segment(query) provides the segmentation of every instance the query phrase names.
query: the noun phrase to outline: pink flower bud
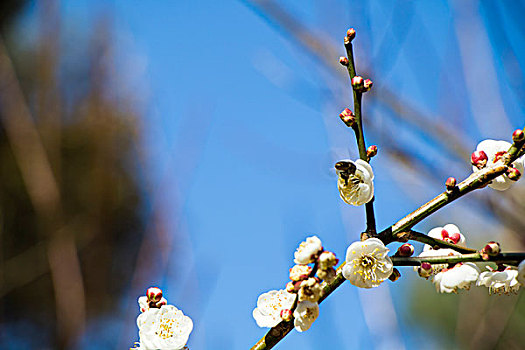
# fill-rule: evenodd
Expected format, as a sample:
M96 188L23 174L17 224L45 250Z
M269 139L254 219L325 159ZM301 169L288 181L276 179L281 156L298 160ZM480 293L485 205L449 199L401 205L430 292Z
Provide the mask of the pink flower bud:
M492 242L487 243L487 245L483 248L481 252L483 254L481 255L486 254L490 256L497 256L500 252L501 251L499 243L494 241L490 241Z
M372 145L367 148L367 157L370 158L375 157L373 156L377 155L378 149L376 145Z
M512 136L513 141L516 142L520 142L524 140L525 138L525 134L523 130L519 129L518 129L516 130L515 130Z
M432 274L432 266L430 263L426 262L422 262L419 268L418 267L418 272L421 277L426 278L430 277Z
M452 191L456 186L457 182L456 178L452 177L449 177L446 181L446 188L448 191Z
M280 313L280 317L285 321L291 321L293 318L293 314L291 310L289 309L282 309Z
M163 294L161 289L157 287L151 287L147 290L146 294L148 301L152 301L157 302L161 301Z
M362 92L364 89L364 81L363 77L359 76L354 76L354 77L351 82L352 86L353 86L354 90Z
M354 28L350 28L349 30L348 28L346 35L349 39L351 41L355 38L356 34L356 32Z
M396 268L394 268L391 275L390 274L389 279L393 282L394 282L400 278L401 276L401 275L398 269Z
M344 66L348 66L349 65L349 61L347 57L341 56L339 59L339 63Z
M399 247L396 255L401 256L407 257L412 256L414 252L414 246L408 243L405 243Z
M372 80L368 79L366 79L363 84L365 91L369 91L372 88L373 84Z
M339 116L344 123L349 127L352 127L355 123L355 117L353 113L349 108L345 108L340 114Z
M471 163L479 169L483 168L487 165L488 158L487 154L483 151L476 151L472 153L471 158Z
M518 181L521 176L521 174L519 170L515 168L509 167L506 172L507 177L511 180L514 181Z

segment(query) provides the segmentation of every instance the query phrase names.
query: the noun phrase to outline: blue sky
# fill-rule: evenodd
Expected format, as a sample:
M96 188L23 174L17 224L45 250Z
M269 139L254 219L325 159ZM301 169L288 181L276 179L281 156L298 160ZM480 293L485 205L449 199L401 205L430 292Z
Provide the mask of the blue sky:
M347 245L358 238L364 227L363 208L349 208L339 198L331 168L337 159L357 156L354 138L337 118L339 111L350 104L349 89L315 59L241 1L63 1L62 8L65 27L79 33L90 33L99 15L109 11L114 16L116 70L122 77L121 93L134 95L137 103L144 111L144 144L149 160L145 171L151 207L144 210L146 218L153 207L160 207L170 238L163 252L164 270L152 272L151 284L162 286L169 300L193 319L195 327L188 344L191 349L247 349L267 331L257 327L251 315L259 293L284 287L296 246L307 236L315 234L342 259ZM454 5L438 2L417 3L369 1L367 5L333 0L326 2L283 2L292 13L344 53L341 41L349 25L358 30L355 48L358 71L372 72L376 88L388 87L427 113L444 117L443 123L466 135L465 142L472 148L480 137L506 138L522 121L523 106L513 87L523 83L505 79L501 57L491 51L491 40L500 40L494 30L466 41L457 39L457 31L473 31L487 26L486 14L492 4L483 7ZM278 349L317 349L388 348L368 325L376 319L369 306L375 304L396 308L397 321L383 329L401 330L399 340L407 349L428 339L424 330L405 324L403 295L415 279L409 272L395 285L388 282L365 297L351 285L344 285L321 306L321 315L310 331L300 334L293 332L279 345ZM443 184L426 184L380 150L384 134L395 130L394 140L410 145L416 154L432 158L458 179L470 173L470 167L436 149L435 142L408 126L399 127L392 113L377 103L369 104L365 95L365 117L372 119L374 132L365 131L369 144L379 144L380 153L373 161L376 178L376 209L379 228L384 228L432 197ZM113 342L106 337L94 337L103 325L116 332L119 346L130 346L137 339L135 299L146 286L132 287L124 298L118 316L96 321L86 336L85 348L93 348ZM421 230L448 223L449 218L473 216L468 209L453 208L420 225ZM525 44L509 20L501 26L518 54ZM475 115L481 110L494 117L503 109L510 121L493 123ZM493 63L495 77L502 77L493 94L482 88L493 83L485 63ZM523 55L517 57L517 65L525 63ZM369 320L364 316L363 305L368 308ZM488 54L477 58L473 51ZM465 61L472 71L465 71ZM343 68L338 74L346 78Z

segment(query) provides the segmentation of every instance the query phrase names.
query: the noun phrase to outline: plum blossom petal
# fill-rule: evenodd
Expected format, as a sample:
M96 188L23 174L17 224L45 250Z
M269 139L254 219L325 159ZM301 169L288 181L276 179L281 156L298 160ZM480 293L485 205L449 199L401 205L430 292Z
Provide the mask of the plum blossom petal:
M193 328L193 323L190 317L184 315L183 312L172 305L163 305L159 308L149 308L138 316L137 323L139 330L140 344L139 349L146 350L155 350L160 349L165 350L177 350L184 349L190 334Z
M452 269L445 269L435 275L432 282L434 283L438 292L443 293L457 293L458 289L469 289L471 284L477 280L480 272L478 268L475 264L467 262L468 263L462 263L456 264Z
M511 146L509 142L498 140L492 140L488 139L481 142L477 145L476 151L484 151L488 158L486 166L491 166L503 160L503 155L508 151ZM503 191L509 188L515 181L509 179L507 175L503 174L494 179L488 186L499 191ZM514 161L511 166L518 170L522 174L524 173L525 157L523 156ZM478 167L473 166L473 171L475 172L479 171Z
M517 279L522 286L525 286L525 260L523 260L518 266L518 272Z
M259 296L257 302L257 306L253 311L253 316L258 326L271 328L276 326L281 320L281 310L286 309L291 309L297 295L290 293L285 290L272 290Z
M520 284L517 279L518 275L518 269L508 267L503 271L486 271L481 273L477 282L478 287L479 286L483 285L489 288L489 293L506 294L517 293L520 287Z
M382 241L376 238L369 238L369 239L352 243L347 250L346 259L346 263L343 268L342 272L344 277L354 285L361 288L369 288L376 287L391 275L393 268L392 260L388 256L389 249L385 247Z
M338 187L341 198L347 203L356 206L362 205L370 201L374 195L374 187L373 182L374 176L372 168L368 163L360 159L359 159L354 162L350 160L345 160L342 162L349 162L355 165L355 172L352 174L347 174L347 177L343 176L343 172L338 170Z
M323 249L321 240L316 236L311 236L306 239L306 241L301 242L294 254L294 261L296 264L300 264L304 265L312 263L315 259L322 251Z
M317 302L300 301L297 306L293 313L294 319L294 323L295 329L299 332L303 332L309 329L313 323L317 318L319 314L319 307Z

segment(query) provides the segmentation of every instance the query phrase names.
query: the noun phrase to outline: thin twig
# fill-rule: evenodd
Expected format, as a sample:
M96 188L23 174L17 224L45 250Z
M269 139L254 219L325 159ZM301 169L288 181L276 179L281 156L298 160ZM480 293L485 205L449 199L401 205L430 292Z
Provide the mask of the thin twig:
M518 265L521 261L525 260L525 253L520 252L502 253L494 257L489 257L488 261L483 259L481 253L474 253L450 256L418 257L404 257L394 256L390 258L395 266L418 266L423 262L427 262L432 264L445 263L449 263L451 264L463 262L487 262L504 263L510 265Z

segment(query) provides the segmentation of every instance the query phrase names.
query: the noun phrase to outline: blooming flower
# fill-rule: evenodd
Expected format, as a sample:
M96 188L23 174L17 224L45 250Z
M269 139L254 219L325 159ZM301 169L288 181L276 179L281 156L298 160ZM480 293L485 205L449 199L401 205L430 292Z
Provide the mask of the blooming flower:
M512 145L508 142L488 139L481 142L477 145L476 152L483 151L487 157L486 166L491 166L503 160L503 157ZM502 191L508 189L514 181L510 180L506 174L503 174L494 179L488 186L496 190ZM516 169L522 174L524 173L524 166L525 158L521 157L514 161L514 162L511 166ZM473 164L473 171L476 172L483 168L484 162L477 166Z
M444 269L435 275L432 282L434 283L438 292L445 293L457 292L458 289L469 289L471 284L477 280L479 275L479 270L475 264L467 262L468 263L459 263L450 269Z
M438 227L434 228L428 232L428 236L432 237L432 238L444 240L450 243L463 247L465 247L465 236L462 234L457 226L453 224L448 224L442 227ZM423 250L429 250L433 248L429 245L425 245Z
M319 307L317 302L302 301L298 303L298 304L293 314L294 318L294 323L295 329L299 332L303 332L309 329L318 316L319 314Z
M298 297L300 302L305 300L313 302L317 302L320 297L322 289L318 282L316 278L311 277L301 282L300 289L298 293Z
M306 241L301 242L294 254L294 263L299 264L305 265L313 262L318 255L323 249L321 241L317 236L307 237Z
M391 275L393 268L392 260L388 256L389 249L385 247L382 241L376 238L369 238L369 239L352 243L347 249L346 258L346 263L343 268L342 272L344 277L354 285L361 288L369 288L376 287Z
M517 279L518 275L518 271L517 269L509 267L502 271L486 271L481 273L477 282L478 287L479 286L483 285L489 288L489 293L506 294L513 293L517 293L520 287L520 284Z
M518 272L517 279L521 284L521 285L525 286L525 260L523 260L518 266Z
M149 308L138 316L137 323L139 329L140 345L137 349L144 350L158 350L156 349L177 350L184 349L190 334L193 328L193 323L191 319L183 314L183 312L172 305L163 305L159 308Z
M373 180L374 176L371 166L366 162L360 159L359 159L354 162L350 160L345 160L341 161L336 164L336 169L338 176L338 187L341 198L347 203L356 206L362 205L368 202L373 198L374 192Z
M293 305L296 295L288 292L285 290L273 290L259 296L257 302L257 306L253 311L253 316L258 326L271 328L277 325L281 320L281 310L286 309L291 309Z
M303 280L308 278L312 270L312 267L307 265L294 265L289 271L289 278L293 281L298 281Z

